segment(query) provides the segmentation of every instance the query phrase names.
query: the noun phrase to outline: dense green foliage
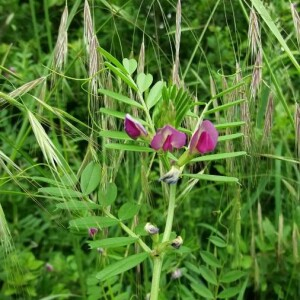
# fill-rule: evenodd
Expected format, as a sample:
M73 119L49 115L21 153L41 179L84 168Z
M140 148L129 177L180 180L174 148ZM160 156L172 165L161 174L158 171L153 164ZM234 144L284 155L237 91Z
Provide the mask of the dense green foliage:
M64 0L27 1L2 0L0 4L0 283L0 299L145 299L151 288L152 262L143 243L151 248L153 242L143 229L147 221L155 224L163 232L168 204L169 187L157 180L183 152L156 155L145 141L133 141L124 133L123 120L126 113L132 114L151 130L169 124L181 129L191 136L195 125L195 116L202 115L214 122L220 134L217 148L213 154L196 157L185 169L177 187L175 215L171 239L179 235L185 240L181 249L168 251L162 267L160 299L300 299L300 160L300 130L299 83L300 68L298 64L300 21L294 23L290 6L286 1L251 1L234 0L228 1L182 1L179 84L177 89L172 73L176 50L176 1L109 1L99 0L89 1L91 21L83 1L68 1L68 15ZM258 28L250 17L251 6L256 13ZM89 233L89 228L99 228L95 235Z

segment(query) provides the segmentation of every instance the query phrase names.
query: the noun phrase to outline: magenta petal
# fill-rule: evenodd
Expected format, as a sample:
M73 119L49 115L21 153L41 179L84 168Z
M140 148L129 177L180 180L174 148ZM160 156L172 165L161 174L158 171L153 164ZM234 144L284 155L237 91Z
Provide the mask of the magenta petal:
M126 114L124 122L124 127L126 132L132 139L136 139L141 136L145 136L147 135L147 131L146 130L139 122L135 120L128 114Z
M168 135L164 143L162 148L164 152L165 151L172 151L173 149L171 141L172 141L172 136L170 135Z
M214 126L210 121L206 120L201 123L201 124L197 130L193 135L190 142L189 148L191 153L195 153L199 152L203 154L214 150L217 144L218 136L218 132Z
M151 148L156 149L154 150L159 150L163 145L164 141L163 139L163 135L158 131L153 138L151 142Z
M162 149L164 151L172 151L174 147L175 148L180 148L184 146L186 141L186 136L185 134L180 132L171 126L167 125L162 128L158 130L156 134L153 138L151 142L151 147L156 150Z

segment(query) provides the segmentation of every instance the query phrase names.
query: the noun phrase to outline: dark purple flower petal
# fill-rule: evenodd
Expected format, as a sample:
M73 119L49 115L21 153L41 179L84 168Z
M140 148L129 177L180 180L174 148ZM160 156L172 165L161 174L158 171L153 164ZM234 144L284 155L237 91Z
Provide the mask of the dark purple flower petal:
M124 122L124 127L126 132L132 139L136 139L141 136L147 136L148 133L147 132L143 125L139 123L139 122L135 120L128 114L126 114Z
M194 154L198 152L202 154L213 151L215 148L217 144L218 138L218 132L215 127L210 121L206 120L204 121L203 121L199 127L195 132L192 137L190 142L189 149L190 153Z
M173 148L180 148L184 146L186 142L186 135L169 125L167 125L160 129L159 129L153 138L151 142L151 147L156 150L162 149L164 151L173 151Z

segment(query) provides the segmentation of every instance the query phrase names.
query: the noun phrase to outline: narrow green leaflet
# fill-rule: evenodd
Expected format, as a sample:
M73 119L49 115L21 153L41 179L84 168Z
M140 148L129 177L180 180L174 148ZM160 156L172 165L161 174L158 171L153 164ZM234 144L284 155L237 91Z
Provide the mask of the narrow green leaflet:
M218 259L211 253L207 251L201 251L200 254L204 262L213 267L219 268L223 267L222 266Z
M236 134L232 134L223 136L219 136L218 138L218 142L220 142L230 140L239 138L244 136L244 134L242 133L234 133Z
M137 68L137 61L134 59L130 59L124 58L123 61L123 65L128 73L130 74L128 75L132 75L135 71Z
M184 176L194 178L201 180L214 181L219 182L223 182L232 183L230 182L238 183L238 178L225 176L212 175L206 174L182 174L182 176Z
M102 192L104 191L99 190L98 197L98 202L105 207L110 205L113 204L117 197L117 186L114 184L116 183L110 182L112 183L108 183L106 191Z
M218 295L218 299L227 299L235 296L240 292L241 288L242 287L238 286L236 287L230 287L225 289L221 292Z
M98 92L109 97L119 101L123 103L128 104L131 106L134 106L143 109L143 106L137 102L125 96L118 93L116 93L106 89L98 89Z
M85 168L82 173L80 183L81 190L84 195L88 195L94 191L96 189L100 182L101 176L100 178L101 172L101 167L98 163L94 162L90 162Z
M126 132L114 131L106 130L102 130L104 131L100 131L99 135L102 137L114 139L127 140L131 140L133 139L129 137Z
M154 152L154 150L153 149L149 147L136 145L127 144L123 144L109 143L111 144L107 144L104 146L108 149L120 150L125 151L143 152Z
M132 202L128 202L121 206L121 207L118 212L118 216L121 221L133 218L138 212L140 208L140 205L137 204Z
M142 93L148 89L151 85L153 81L153 76L151 74L147 74L141 73L137 76L137 85L140 92Z
M159 101L161 97L162 89L165 84L163 81L158 81L150 90L150 91L146 100L146 102L148 109L150 109Z
M220 105L216 107L206 111L205 114L209 114L214 113L219 111L228 109L228 108L241 103L246 101L245 99L241 99L239 100L234 101L221 105Z
M72 200L73 201L69 201L57 204L56 206L58 209L67 210L83 210L96 209L100 209L101 207L101 206L95 203L88 202L84 201Z
M142 253L137 254L121 259L121 260L110 265L99 272L95 277L101 281L103 281L113 276L115 276L133 268L144 261L148 256L148 254L144 252Z
M210 239L211 244L212 242L216 247L223 248L227 247L227 242L225 241L221 238L217 236L210 236L209 241Z
M241 156L243 156L247 154L245 151L240 151L238 152L232 152L226 153L216 154L201 156L195 158L191 160L192 162L207 161L213 160L226 159Z
M94 241L92 241L88 242L89 245L91 249L100 248L98 247L107 248L115 248L129 245L133 243L137 240L137 238L129 237L119 237L115 238L110 238Z
M130 87L136 91L138 90L136 85L132 79L129 75L125 74L118 68L107 62L105 62L105 66L106 66L114 73L119 77ZM127 71L126 72L127 74Z
M229 128L241 126L246 124L245 123L244 121L236 121L238 122L233 122L218 124L215 125L216 128L219 129Z
M121 62L120 62L112 55L104 49L102 47L98 47L99 51L105 58L111 62L117 67L124 73L126 74L127 72L126 68L123 66Z
M234 271L230 271L224 274L223 273L219 280L219 281L223 283L231 283L240 279L246 275L246 273L240 270L232 270Z
M126 114L123 112L121 112L105 108L100 108L100 112L107 115L122 119L124 119Z
M69 223L71 228L72 227L80 229L87 229L93 227L102 228L100 229L105 228L115 225L119 223L119 220L112 218L108 217L95 216L91 216L87 217L84 217L72 220Z
M71 198L82 197L83 195L83 194L79 192L72 189L63 188L57 187L43 187L45 188L40 188L38 191L41 193L45 193L54 196L59 196L69 198L67 197Z
M199 269L201 275L207 282L217 286L218 284L217 278L215 273L211 270L205 266L200 266Z
M201 283L199 281L199 284L192 283L191 286L192 289L199 295L205 298L206 299L214 299L214 297L211 291Z

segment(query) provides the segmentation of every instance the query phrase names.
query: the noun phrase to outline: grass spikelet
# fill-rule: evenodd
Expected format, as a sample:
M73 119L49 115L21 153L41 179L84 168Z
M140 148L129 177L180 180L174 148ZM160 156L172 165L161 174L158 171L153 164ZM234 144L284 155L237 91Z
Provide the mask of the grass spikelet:
M173 83L177 85L178 88L180 86L179 69L179 53L180 49L181 29L181 2L182 1L178 0L177 4L176 13L176 24L175 43L175 61L173 67L173 72L172 77Z
M12 249L11 234L7 224L4 212L0 203L0 244L6 253L9 253Z
M284 223L284 219L282 214L279 215L278 228L278 238L277 251L277 255L279 259L283 253L283 248L282 250L283 244L283 235Z
M272 93L270 93L268 99L268 101L265 116L265 121L264 126L263 137L262 141L265 143L269 144L271 136L272 125L273 123L274 105L274 97Z
M295 145L296 153L299 159L300 157L300 106L297 102L295 112Z
M22 96L30 91L42 83L46 80L46 77L40 77L40 78L33 80L24 84L18 88L8 94L11 98L14 98ZM0 97L0 105L5 103L6 102L5 99Z
M28 111L27 110L29 121L30 123L34 134L43 154L45 159L46 159L47 163L50 163L57 172L57 166L62 167L62 163L59 157L58 156L58 151L51 140L50 139L42 126L35 116L34 116L32 112Z
M292 237L293 253L293 257L295 261L295 263L298 263L299 261L299 251L298 247L299 241L299 230L296 223L294 223L293 226Z
M140 73L143 73L145 68L145 48L144 39L141 44L139 55L137 71L138 75Z
M249 46L251 50L251 57L254 59L261 48L261 34L258 19L254 9L251 9L250 13L249 24L248 36Z
M67 30L68 12L68 8L66 5L62 15L58 33L58 36L54 50L54 68L59 72L61 72L63 68L66 63L68 50L68 35Z
M260 49L257 53L253 71L252 75L252 79L250 88L251 98L254 100L260 88L261 83L262 79L262 60L263 56L262 53L262 49Z
M297 12L295 4L291 3L290 2L290 7L292 15L293 21L294 26L297 40L298 44L299 47L300 45L300 18L298 12Z

